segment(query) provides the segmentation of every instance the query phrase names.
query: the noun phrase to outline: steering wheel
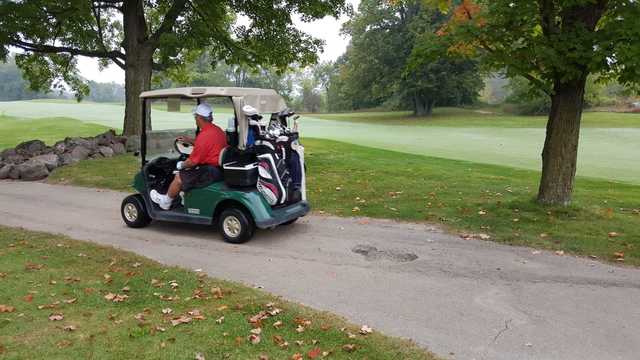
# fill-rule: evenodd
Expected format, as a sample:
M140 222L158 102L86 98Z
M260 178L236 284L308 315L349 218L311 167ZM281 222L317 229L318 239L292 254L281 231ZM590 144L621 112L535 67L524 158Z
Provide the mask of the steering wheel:
M191 143L176 139L174 142L174 147L176 151L180 154L180 159L182 160L187 158L192 152L194 147Z

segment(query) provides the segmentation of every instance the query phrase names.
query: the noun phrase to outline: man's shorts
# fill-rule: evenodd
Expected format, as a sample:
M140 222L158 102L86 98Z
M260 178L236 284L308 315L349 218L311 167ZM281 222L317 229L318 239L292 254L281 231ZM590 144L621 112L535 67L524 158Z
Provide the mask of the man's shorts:
M182 191L187 192L192 189L205 187L215 182L220 181L223 179L222 171L217 167L209 165L201 165L193 168L180 170L179 175L182 182Z

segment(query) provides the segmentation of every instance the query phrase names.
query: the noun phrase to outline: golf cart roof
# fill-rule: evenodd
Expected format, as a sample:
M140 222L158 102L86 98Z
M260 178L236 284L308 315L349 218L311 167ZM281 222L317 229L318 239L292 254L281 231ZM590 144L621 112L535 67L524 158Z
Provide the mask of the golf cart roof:
M283 98L273 89L248 88L232 87L185 87L181 88L175 88L146 91L140 94L140 98L147 99L158 99L175 97L184 98L230 97L235 98L243 98L245 104L255 107L259 112L268 113L273 113L278 112L286 108L286 104Z

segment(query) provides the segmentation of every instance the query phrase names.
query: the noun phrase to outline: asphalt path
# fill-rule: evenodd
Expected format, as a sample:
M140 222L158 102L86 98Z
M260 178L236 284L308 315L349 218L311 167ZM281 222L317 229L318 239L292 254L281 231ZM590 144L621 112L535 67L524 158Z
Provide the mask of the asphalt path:
M241 282L316 308L337 313L357 324L366 324L387 334L408 338L448 359L638 359L640 355L640 270L614 266L586 259L481 241L460 239L428 224L408 224L381 220L341 218L312 215L291 226L258 232L252 241L243 245L226 244L212 227L162 223L155 223L144 229L129 229L120 221L119 205L126 193L34 183L0 181L0 224L57 233L135 252L166 264L204 270L212 276Z

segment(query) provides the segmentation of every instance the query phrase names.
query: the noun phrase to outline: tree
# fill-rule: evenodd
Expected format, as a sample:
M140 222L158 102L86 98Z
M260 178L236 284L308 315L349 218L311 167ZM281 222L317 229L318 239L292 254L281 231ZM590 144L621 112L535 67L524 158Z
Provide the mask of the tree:
M452 19L446 31L458 36L461 40L456 49L465 52L475 51L485 64L496 69L505 69L508 77L521 76L550 97L551 103L544 146L542 152L542 173L538 195L538 201L543 204L555 204L566 205L570 203L574 186L581 119L587 78L591 74L597 74L604 78L614 79L625 85L637 85L640 81L640 3L634 0L546 0L524 1L500 0L464 0L454 8ZM452 6L452 1L436 0L443 7Z
M5 101L24 100L44 97L45 94L32 91L27 88L27 84L22 77L22 73L15 63L13 57L8 57L6 64L0 64L0 101Z
M459 56L450 56L445 39L437 36L436 32L446 20L448 16L423 4L417 0L388 1L380 0L362 0L358 12L345 26L344 31L351 36L351 42L346 54L343 65L338 69L341 83L344 87L339 91L352 100L353 108L364 108L381 106L393 108L411 108L416 116L429 116L435 104L442 106L467 104L475 100L482 84L475 62Z
M34 88L45 89L63 82L68 84L80 98L88 92L88 87L77 74L76 57L83 56L98 58L103 66L112 63L125 70L126 100L124 126L124 135L139 134L140 128L141 105L138 94L150 88L152 71L180 68L201 49L210 49L213 60L246 65L264 64L282 68L295 61L305 64L314 62L322 43L292 26L292 14L300 14L304 22L330 15L337 16L347 9L344 0L229 0L225 1L183 0L24 0L19 2L7 1L0 2L0 58L5 60L11 46L23 50L15 59ZM243 14L249 21L248 25L234 26L236 14Z

